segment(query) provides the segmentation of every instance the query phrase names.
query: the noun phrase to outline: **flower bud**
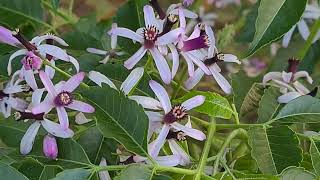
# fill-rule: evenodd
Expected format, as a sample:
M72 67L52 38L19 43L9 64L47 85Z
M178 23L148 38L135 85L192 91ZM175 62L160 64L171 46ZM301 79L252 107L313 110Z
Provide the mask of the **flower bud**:
M43 140L43 152L45 155L47 157L51 159L56 159L58 154L58 148L57 143L55 137L49 134L45 136Z

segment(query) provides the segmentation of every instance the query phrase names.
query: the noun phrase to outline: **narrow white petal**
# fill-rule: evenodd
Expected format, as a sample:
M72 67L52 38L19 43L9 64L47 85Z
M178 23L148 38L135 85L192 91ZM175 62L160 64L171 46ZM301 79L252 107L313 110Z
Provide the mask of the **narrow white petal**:
M187 153L179 146L175 140L168 140L169 146L171 150L174 155L177 155L181 157L181 159L179 163L180 165L185 166L191 163L191 161Z
M271 80L275 80L274 79L278 80L282 80L282 73L280 72L270 72L266 74L265 74L263 78L263 85L267 85L265 84Z
M57 137L64 138L69 138L73 137L74 133L71 129L62 129L61 125L52 121L45 119L43 119L45 120L41 121L41 123L44 128L48 132L53 135Z
M187 63L188 71L189 76L192 77L193 77L195 72L194 71L194 65L192 59L190 59L190 57L185 53L181 52L181 54L184 58Z
M154 158L157 157L160 151L166 140L166 138L169 132L170 128L170 126L165 124L164 124L162 128L160 133L157 138L154 142L150 148L149 155L150 153L150 156Z
M224 54L223 58L224 56L223 61L228 62L234 63L241 64L241 63L237 57L237 56L230 54Z
M30 125L30 126L26 132L21 140L20 145L20 153L24 155L28 154L32 149L34 142L35 138L40 127L40 123L39 121L35 121L34 123Z
M19 56L24 55L28 52L26 49L22 49L20 50L19 50L13 53L9 58L7 69L8 75L11 75L12 71L12 60Z
M136 33L129 29L125 28L115 28L109 31L109 35L115 35L120 36L131 39L138 42L142 43L144 40L142 35Z
M100 180L111 180L111 178L108 171L106 170L104 171L99 171L98 175L99 175ZM107 166L107 164L106 159L102 157L100 162L99 166L104 167L102 166Z
M308 82L308 83L312 84L313 83L313 79L312 78L307 71L299 71L294 74L294 79L293 80L295 81L299 79L300 78L306 78Z
M69 46L62 38L49 34L41 36L37 36L31 40L31 43L33 43L37 46L39 46L42 42L46 40L51 39L59 43L60 45L65 46Z
M202 105L205 101L205 97L201 95L197 95L197 96L191 98L185 101L181 104L185 109L186 107L186 110L190 110L194 108Z
M178 52L176 48L173 44L169 44L168 46L172 54L172 78L174 78L178 70L179 66L179 56Z
M111 49L116 49L117 43L117 35L113 34L111 36ZM118 28L117 27L117 23L113 23L112 25L112 29Z
M136 68L132 71L131 72L125 80L121 85L120 90L121 90L125 93L124 94L128 95L131 91L138 83L142 77L144 73L144 68L140 67L139 67L137 68Z
M162 107L160 102L157 100L153 98L144 96L128 96L128 98L135 101L143 107L143 108L148 109L157 110L161 110Z
M171 124L172 127L179 131L183 131L187 136L191 137L200 141L202 141L206 139L206 135L201 131L196 129L190 128L187 127L180 124L176 122L175 122Z
M34 75L33 70L25 70L24 73L25 71L24 76L24 78L27 83L33 90L38 89L37 83L36 83Z
M227 94L230 94L232 90L232 88L228 81L213 67L215 66L210 66L209 68L214 78L223 91Z
M189 52L187 53L186 53L195 64L200 68L208 75L210 75L211 74L207 66L202 62L200 58L202 58L196 55L200 53L196 53L194 54L193 52ZM196 52L195 50L194 52Z
M87 50L86 48L87 52L100 55L106 55L108 52L107 51L94 48L87 48Z
M293 33L296 27L296 25L294 26L284 35L282 43L282 46L286 48L286 46L287 48L289 44Z
M160 76L164 83L169 84L171 84L170 83L172 79L170 69L168 64L166 60L160 53L156 48L152 48L154 49L150 49L150 52L152 56L154 59L154 61L159 72Z
M155 157L156 162L160 165L162 166L166 166L173 167L179 165L179 164L181 161L181 156L177 155L169 155L167 156L161 156Z
M180 34L184 32L182 28L177 28L173 30L172 30L165 34L159 37L155 43L157 45L165 45L176 42L178 39Z
M166 91L163 86L160 85L160 84L153 80L150 80L149 85L157 97L161 104L163 109L164 109L165 113L167 113L171 111L171 106L172 108L171 104L170 99Z
M101 73L96 71L90 71L88 77L88 78L99 86L102 87L102 83L104 83L108 85L112 88L117 89L116 87L111 80Z
M188 78L188 79L184 84L185 87L189 90L193 88L199 83L202 78L204 74L204 72L199 68L195 71L194 76Z
M74 65L75 68L77 73L79 72L80 68L79 62L74 58L74 57L70 56L69 57L70 62Z
M304 40L308 40L307 39L310 34L309 28L308 27L306 23L302 18L298 23L298 25L297 23L298 29L300 33Z
M282 78L284 82L289 83L291 80L293 73L291 72L288 73L284 71L282 73Z
M37 47L40 52L40 53L44 54L48 54L58 59L65 61L69 61L69 57L67 53L65 51L60 48L56 46L45 44L43 44Z
M128 69L132 69L142 58L145 54L147 50L148 49L143 48L145 47L143 45L140 49L127 60L124 62L124 66Z
M189 40L199 37L201 32L198 23L197 26L196 24L192 33L187 40Z
M144 14L144 18L146 27L149 26L153 26L157 24L156 22L155 15L153 9L150 5L145 5L143 9Z
M186 22L184 12L181 7L178 9L179 17L180 27L184 29L186 28Z
M53 78L55 74L55 69L47 65L45 65L45 72L50 79L54 79ZM54 66L56 65L54 65L55 63L55 61L53 59L50 63Z
M80 125L87 123L91 121L93 120L91 119L85 118L87 117L83 114L85 113L79 112L75 117L75 122Z
M32 95L32 103L33 105L37 105L40 104L41 100L42 97L45 90L43 87L42 89L38 89L34 90L33 94Z
M301 96L301 94L297 92L290 92L288 93L283 95L279 97L278 98L278 102L281 103L287 103L296 98Z
M293 85L297 90L300 94L305 94L303 95L310 93L310 91L302 84L298 81L295 81L293 84Z
M210 58L214 56L215 48L216 48L215 45L215 38L214 33L212 29L209 25L205 25L205 31L208 36L210 45L208 49L208 57Z

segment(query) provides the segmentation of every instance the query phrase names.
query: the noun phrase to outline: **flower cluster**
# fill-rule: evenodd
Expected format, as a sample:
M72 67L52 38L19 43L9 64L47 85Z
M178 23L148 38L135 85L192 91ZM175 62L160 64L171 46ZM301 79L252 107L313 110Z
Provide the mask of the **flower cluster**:
M62 46L69 46L64 40L56 36L49 34L34 37L31 41L26 40L19 30L12 31L0 26L0 42L16 47L20 49L13 53L9 58L7 70L9 75L12 75L10 80L0 92L0 111L7 119L12 113L12 109L15 110L14 116L17 121L31 121L32 123L21 140L20 147L20 152L25 155L31 151L36 136L41 126L49 133L43 138L43 152L48 158L55 159L58 154L58 149L55 137L66 138L70 138L75 134L69 127L68 115L65 107L76 111L87 113L94 113L94 108L89 104L76 100L72 92L77 88L84 78L85 74L81 72L73 76L67 81L62 81L53 86L52 80L55 75L55 61L60 60L72 63L78 73L79 71L79 64L75 58L67 54L65 50L52 44L55 42ZM12 62L20 56L21 69L13 72ZM58 116L59 123L54 122L54 120L49 120L49 117L55 117ZM36 80L40 80L45 88L39 88ZM31 100L25 97L32 92ZM55 111L51 110L55 107Z

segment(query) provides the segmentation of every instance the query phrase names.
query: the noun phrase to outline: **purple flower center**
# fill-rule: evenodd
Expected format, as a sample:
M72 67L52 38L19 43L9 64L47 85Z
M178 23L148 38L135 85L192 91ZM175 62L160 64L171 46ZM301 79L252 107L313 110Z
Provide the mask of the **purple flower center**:
M183 47L180 49L185 52L195 50L204 48L208 48L210 44L209 40L207 35L202 35L198 37L193 39L189 40L183 42Z
M155 42L157 39L159 34L159 30L154 26L149 26L145 28L144 27L143 34L144 38L145 42L144 40L144 45L146 49L150 49L154 47Z
M183 106L179 105L177 105L173 107L170 112L165 115L164 118L164 122L168 124L170 124L177 121L185 118L188 114L187 115L186 110Z
M218 62L223 61L223 56L225 55L218 53L216 53L214 57L210 58L204 60L204 64L207 66L209 66L213 64Z
M292 58L288 60L288 67L287 72L292 72L294 75L298 70L298 66L300 61L297 59Z
M41 65L41 59L37 56L31 52L28 52L28 54L26 56L21 62L26 70L37 69L37 70L40 69Z
M179 131L173 132L175 131L169 131L168 135L167 135L166 139L174 139L179 141L183 141L186 140L185 133L183 131Z
M2 98L9 97L9 95L0 90L0 101L4 99Z
M73 97L71 93L66 91L64 91L60 93L55 97L54 102L56 105L57 106L67 106L73 102Z

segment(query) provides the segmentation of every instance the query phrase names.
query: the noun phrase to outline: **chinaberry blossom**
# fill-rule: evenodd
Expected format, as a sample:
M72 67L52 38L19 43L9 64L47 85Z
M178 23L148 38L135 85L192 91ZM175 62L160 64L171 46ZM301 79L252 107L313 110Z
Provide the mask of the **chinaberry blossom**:
M283 71L284 72L270 72L265 75L263 79L263 84L265 85L270 81L272 82L280 88L280 92L284 95L278 97L278 102L283 103L287 103L294 99L303 95L306 95L310 93L310 89L309 91L303 84L298 81L301 78L306 78L306 81L310 84L314 83L313 82L312 78L309 76L308 72L304 71L298 71L298 68L299 60L293 59L289 59L288 63L289 63L288 67L287 72Z
M233 63L242 64L241 63L235 55L229 54L225 54L219 53L215 45L215 43L211 43L209 46L207 52L206 50L204 55L202 51L197 51L193 53L196 53L193 58L199 58L203 62L210 72L209 74L211 74L221 88L225 93L230 94L232 89L230 84L229 83L221 74L221 70L217 63L220 62L229 62ZM195 71L194 75L189 78L184 84L187 89L191 89L200 81L204 74L208 74L204 70L204 68L199 68ZM209 39L211 42L215 42L213 32L210 26L206 25L205 26L205 30L206 34L208 34Z
M120 51L117 51L116 46L117 48L117 35L113 34L111 36L111 49L107 51L94 48L87 48L87 51L90 53L101 55L105 56L103 60L99 61L100 63L105 64L109 61L110 58L113 58L124 55L124 52ZM116 28L117 28L117 24L115 23L113 23L112 26L112 30Z
M169 44L177 41L180 34L183 31L179 28L172 30L163 34L163 28L160 22L156 19L152 6L146 5L143 10L144 14L145 23L146 27L138 29L137 33L129 29L125 28L115 28L108 32L111 35L115 35L125 37L141 43L142 47L132 56L126 61L125 60L124 66L129 69L131 69L139 62L148 50L151 54L162 79L166 84L170 83L172 78L170 70L165 58L163 56L158 49L159 46L165 46Z
M2 113L5 118L8 118L11 114L11 110L14 109L20 111L24 111L27 107L28 106L27 102L20 98L15 96L19 93L29 91L30 87L28 85L22 84L22 80L18 78L18 76L19 72L16 72L11 78L11 80L5 85L4 89L0 90L0 113Z
M188 136L201 141L205 139L206 137L204 133L196 129L190 128L180 124L178 121L182 120L188 117L187 111L188 111L204 103L205 97L200 95L194 97L186 101L181 104L179 104L172 106L168 95L165 89L158 83L152 80L148 83L155 94L157 96L158 100L152 98L148 98L141 96L136 96L135 100L142 105L145 109L162 110L164 111L163 114L159 112L152 112L151 114L147 112L151 125L156 125L156 126L160 125L161 130L157 138L149 149L149 154L153 157L157 157L161 148L165 142L170 130L177 131L182 131ZM152 129L154 127L149 127Z
M52 159L56 159L58 155L58 147L57 142L54 136L53 136L49 134L50 135L46 135L43 140L43 152L47 158Z
M20 145L20 150L21 154L25 155L29 153L32 149L35 138L41 126L51 135L49 136L54 136L62 138L71 138L74 134L74 132L70 129L63 129L59 124L49 120L46 118L46 114L44 112L37 114L32 113L30 110L31 109L35 106L39 105L42 97L43 95L44 89L38 89L33 92L32 96L32 100L28 108L27 108L23 111L19 111L15 112L15 118L17 121L26 120L31 121L33 122L28 129L21 140ZM48 147L52 147L52 137L47 137L44 139L44 152L46 155L48 154L52 154L53 153L49 153L50 148L46 148L47 151L48 149L48 153L46 154L45 149L45 143ZM46 156L48 157L52 157L54 156ZM46 142L48 141L48 145Z
M81 72L71 77L68 81L64 82L59 86L54 86L52 82L49 78L45 72L41 71L39 73L40 78L48 93L47 97L39 105L35 105L32 109L32 114L37 114L51 111L52 107L56 109L58 115L59 121L63 129L68 129L69 123L68 116L67 112L65 108L67 108L78 111L86 113L92 113L96 110L92 106L88 104L74 99L72 93L80 84L84 78L85 74Z
M310 31L306 22L314 20L319 19L320 15L320 9L318 5L316 4L308 4L306 7L301 19L300 20L297 24L292 27L284 36L283 38L282 45L284 47L288 47L289 44L293 34L297 27L300 34L304 40L308 40L307 39L310 34ZM320 31L319 29L318 33L313 41L313 42L317 41L320 37Z

